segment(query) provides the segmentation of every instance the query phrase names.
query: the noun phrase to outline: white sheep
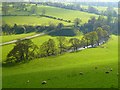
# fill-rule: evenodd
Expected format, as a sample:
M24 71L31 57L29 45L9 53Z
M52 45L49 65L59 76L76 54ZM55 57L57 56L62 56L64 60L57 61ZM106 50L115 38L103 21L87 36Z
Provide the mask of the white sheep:
M80 72L80 75L83 75L83 72Z
M28 83L31 81L27 80L27 84Z
M42 84L47 84L47 81L42 81Z
M111 71L113 71L112 67L110 70Z

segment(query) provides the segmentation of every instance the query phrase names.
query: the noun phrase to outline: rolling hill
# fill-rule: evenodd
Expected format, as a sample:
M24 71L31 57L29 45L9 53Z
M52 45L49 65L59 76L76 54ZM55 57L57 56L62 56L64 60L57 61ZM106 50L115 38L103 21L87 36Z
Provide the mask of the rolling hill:
M117 88L118 84L118 75L117 77L118 69L118 44L117 39L118 37L113 35L107 43L97 48L93 48L73 53L67 53L63 55L37 59L30 61L32 62L22 64L12 67L3 67L3 88L7 87L8 88L53 88L61 88L59 87L66 88L111 88ZM47 82L47 84L43 85L40 83L44 80L48 81ZM104 72L109 71L108 75ZM80 72L83 72L83 75L80 75ZM28 79L31 82L27 83ZM111 67L113 71L110 71ZM97 69L94 68L97 67Z

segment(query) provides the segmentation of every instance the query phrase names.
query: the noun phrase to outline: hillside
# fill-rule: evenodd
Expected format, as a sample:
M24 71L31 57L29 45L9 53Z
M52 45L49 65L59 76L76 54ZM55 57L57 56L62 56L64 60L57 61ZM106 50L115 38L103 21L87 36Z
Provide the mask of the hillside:
M31 62L19 65L12 67L3 67L3 87L14 88L19 88L17 87L26 88L57 88L61 87L65 88L69 87L70 88L102 88L114 88L118 86L117 72L118 68L118 45L117 36L112 36L108 42L102 46L95 48L88 49L74 53L66 53L68 54L58 56L43 58L32 60ZM41 82L44 80L48 81L46 85L42 85ZM107 74L105 72L110 70L111 67L114 70ZM83 71L83 75L78 74ZM27 81L28 79L30 82L31 83L26 83ZM98 69L95 69L95 67L98 67ZM18 80L19 78L19 82Z
M119 20L111 15L107 16L93 14L91 13L83 12L79 5L77 4L72 5L72 3L69 7L65 1L66 7L62 6L62 4L58 3L41 3L37 4L32 2L30 3L11 3L3 3L2 24L2 36L0 36L3 39L0 43L0 48L2 52L0 54L3 59L0 59L0 63L2 63L2 87L5 88L118 88L118 75L119 77L118 68L118 40L119 36L117 36L118 32L117 27ZM104 10L106 8L100 7L95 7L100 10ZM86 8L89 6L83 6ZM111 12L112 10L108 11Z

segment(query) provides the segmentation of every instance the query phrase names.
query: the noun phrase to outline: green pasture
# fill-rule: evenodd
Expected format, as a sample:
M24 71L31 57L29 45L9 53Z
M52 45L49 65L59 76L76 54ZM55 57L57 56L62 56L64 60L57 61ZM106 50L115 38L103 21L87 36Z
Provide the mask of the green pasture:
M98 17L98 15L94 14L89 14L91 13L84 12L73 10L71 10L60 8L48 6L39 6L38 8L38 12L41 12L39 13L40 15L43 9L46 11L46 15L54 16L60 18L62 18L68 20L74 21L75 18L80 18L82 20L82 24L83 23L87 22L90 17L93 16Z
M116 36L112 35L109 41L103 45L96 48L91 48L73 53L67 53L63 55L47 57L48 58L41 58L33 60L27 63L22 64L11 67L3 67L3 88L49 88L117 88L118 86L118 78L117 74L118 70L118 36ZM40 83L45 80L47 81L47 84L43 85ZM83 71L83 75L78 74ZM107 71L109 71L109 74L104 73ZM7 48L6 49L7 51L8 46L2 46ZM113 70L114 71L110 71L111 67ZM31 82L27 83L28 79ZM94 68L97 67L97 69Z
M39 25L50 25L48 24L52 23L56 25L59 23L63 23L64 25L71 24L66 22L65 22L53 19L43 17L37 16L3 16L2 19L3 23L5 23L12 26L15 24L20 25L34 25L32 26Z

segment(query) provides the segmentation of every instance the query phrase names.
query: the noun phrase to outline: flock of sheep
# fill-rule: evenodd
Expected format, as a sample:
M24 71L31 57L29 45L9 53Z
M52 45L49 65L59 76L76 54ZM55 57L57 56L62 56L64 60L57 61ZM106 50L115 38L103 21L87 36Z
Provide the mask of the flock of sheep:
M111 68L109 70L104 73L108 74L112 71L114 70ZM46 82L45 80L40 83L42 84L47 84L47 80ZM80 75L84 75L84 73L82 72L79 73ZM27 83L31 82L29 81L31 80L27 80ZM95 69L98 69L98 67L95 67ZM120 73L117 73L117 77L119 74Z

